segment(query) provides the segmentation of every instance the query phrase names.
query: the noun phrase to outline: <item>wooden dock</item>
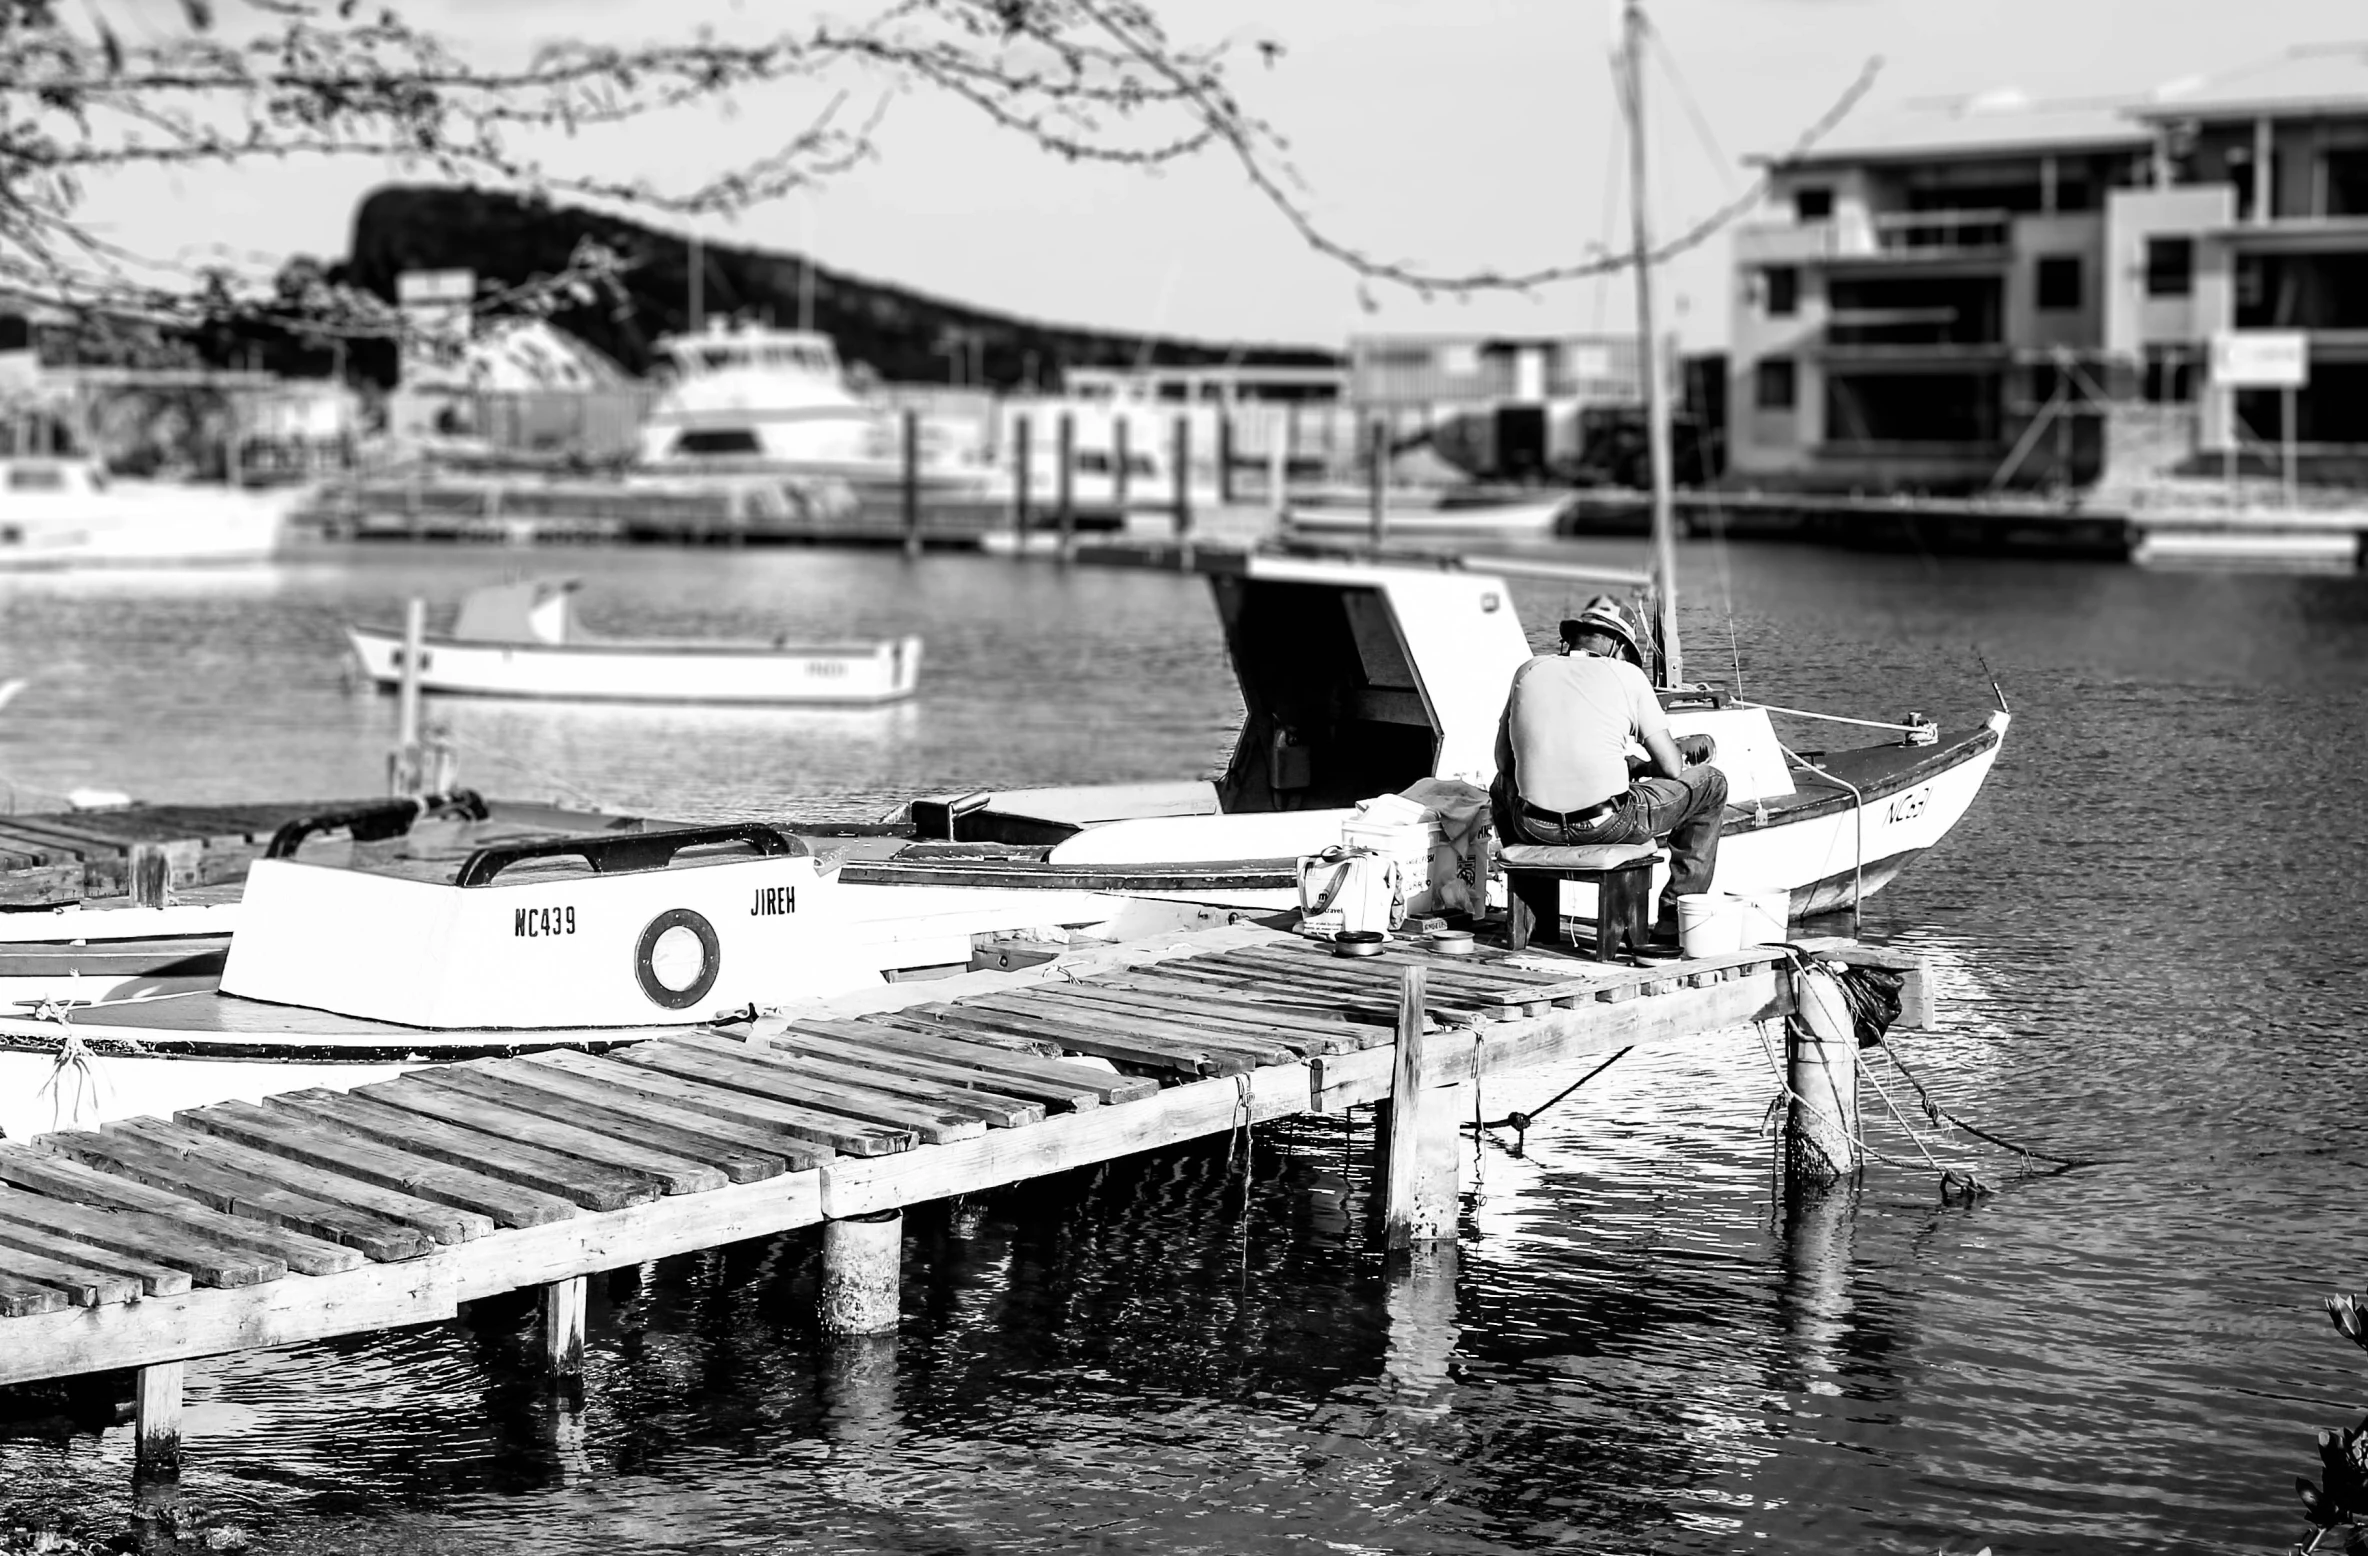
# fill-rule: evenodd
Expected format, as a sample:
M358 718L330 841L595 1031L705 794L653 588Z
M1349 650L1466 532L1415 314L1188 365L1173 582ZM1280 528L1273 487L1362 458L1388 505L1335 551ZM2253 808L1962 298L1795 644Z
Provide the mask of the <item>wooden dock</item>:
M1789 1009L1785 951L1764 947L1732 956L1641 966L1400 950L1352 961L1298 936L1247 924L1068 953L1038 967L862 991L735 1026L694 1029L597 1055L563 1052L427 1068L349 1092L304 1091L0 1145L0 1384L137 1367L143 1462L171 1463L185 1361L453 1317L462 1302L540 1285L555 1367L581 1352L582 1279L619 1266L820 1224L894 1221L900 1209L1288 1117L1410 1097L1521 1066L1692 1038ZM1399 1009L1407 983L1428 990L1414 1019Z

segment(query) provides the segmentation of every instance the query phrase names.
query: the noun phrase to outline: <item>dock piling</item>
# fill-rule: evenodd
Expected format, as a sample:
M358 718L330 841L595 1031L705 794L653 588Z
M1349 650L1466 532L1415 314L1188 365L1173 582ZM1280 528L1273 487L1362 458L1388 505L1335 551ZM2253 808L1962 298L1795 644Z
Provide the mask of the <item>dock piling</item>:
M1855 1174L1862 1165L1859 1148L1855 1025L1838 978L1821 963L1812 962L1790 973L1796 1013L1786 1021L1786 1075L1790 1094L1784 1138L1787 1183L1818 1188Z
M1278 523L1288 510L1288 480L1290 448L1290 430L1294 422L1287 418L1281 429L1270 427L1270 441L1268 451L1268 503L1271 515Z
M1113 417L1111 429L1112 444L1110 458L1112 501L1119 528L1125 527L1130 501L1130 457L1131 429L1128 417L1121 411Z
M1423 1087L1425 1035L1423 1031L1427 998L1425 969L1409 965L1402 972L1391 1092L1383 1132L1386 1173L1384 1210L1387 1246L1393 1253L1453 1238L1459 1183L1457 1085Z
M396 744L389 757L389 794L394 797L414 796L424 789L420 758L421 722L421 675L424 656L426 601L415 596L407 603L398 688L398 726Z
M902 413L902 473L901 492L903 551L907 560L918 559L922 547L920 495L920 459L919 412L908 406Z
M1059 559L1065 563L1074 559L1075 550L1074 466L1075 462L1075 421L1073 412L1062 411L1056 423L1056 507Z
M902 1232L902 1211L888 1210L825 1222L820 1320L826 1332L842 1335L891 1334L898 1323Z
M151 1480L169 1480L178 1477L181 1460L181 1419L186 1362L176 1361L149 1364L135 1370L135 1478Z
M129 852L130 895L134 906L145 908L163 908L170 903L170 860L162 843L140 843L132 845Z
M545 1365L550 1376L562 1386L580 1384L583 1371L586 1315L587 1277L575 1276L544 1285L541 1303Z
M1193 515L1190 496L1189 470L1191 453L1191 426L1188 417L1179 414L1173 426L1171 455L1174 527L1181 565L1188 571L1192 565L1192 541Z
M1385 543L1388 523L1387 494L1388 464L1388 424L1379 416L1369 422L1369 447L1368 451L1370 540L1377 549Z
M1024 412L1015 418L1012 429L1015 485L1013 520L1014 537L1024 555L1025 538L1031 521L1032 443L1032 421Z

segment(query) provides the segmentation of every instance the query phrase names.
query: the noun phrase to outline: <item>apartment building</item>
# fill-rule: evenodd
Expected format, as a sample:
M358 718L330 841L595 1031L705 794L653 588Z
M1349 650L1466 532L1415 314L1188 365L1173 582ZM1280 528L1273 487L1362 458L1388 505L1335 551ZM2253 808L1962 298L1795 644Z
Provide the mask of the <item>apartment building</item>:
M2000 96L1827 144L1769 167L1776 217L1735 234L1729 397L1729 469L1739 483L1827 489L1966 491L1998 486L2078 486L2181 469L2213 470L2231 450L2255 459L2292 437L2310 473L2349 479L2368 469L2368 48L2298 48L2265 65L2115 106L2051 108ZM2307 382L2289 390L2213 376L2214 346L2232 363L2277 335L2307 364Z

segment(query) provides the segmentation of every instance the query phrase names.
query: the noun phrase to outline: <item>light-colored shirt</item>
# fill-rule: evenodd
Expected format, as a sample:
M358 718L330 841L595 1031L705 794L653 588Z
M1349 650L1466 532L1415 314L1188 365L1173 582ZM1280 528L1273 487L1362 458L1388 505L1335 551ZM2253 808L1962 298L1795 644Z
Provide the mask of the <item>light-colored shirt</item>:
M1518 797L1540 808L1563 812L1586 811L1627 790L1631 782L1625 754L1631 737L1640 741L1667 730L1666 718L1643 672L1627 661L1574 652L1533 658L1514 672L1499 746L1509 745Z

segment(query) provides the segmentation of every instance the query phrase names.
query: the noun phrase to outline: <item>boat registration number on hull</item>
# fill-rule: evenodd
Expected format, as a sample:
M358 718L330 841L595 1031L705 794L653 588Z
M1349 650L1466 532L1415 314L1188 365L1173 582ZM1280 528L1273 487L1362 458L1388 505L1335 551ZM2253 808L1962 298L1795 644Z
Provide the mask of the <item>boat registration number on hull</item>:
M1908 792L1894 799L1890 804L1885 814L1885 825L1895 825L1915 820L1923 815L1928 808L1931 796L1930 787L1926 786Z
M543 938L575 934L577 928L576 909L572 906L537 908L519 908L514 911L514 937Z

